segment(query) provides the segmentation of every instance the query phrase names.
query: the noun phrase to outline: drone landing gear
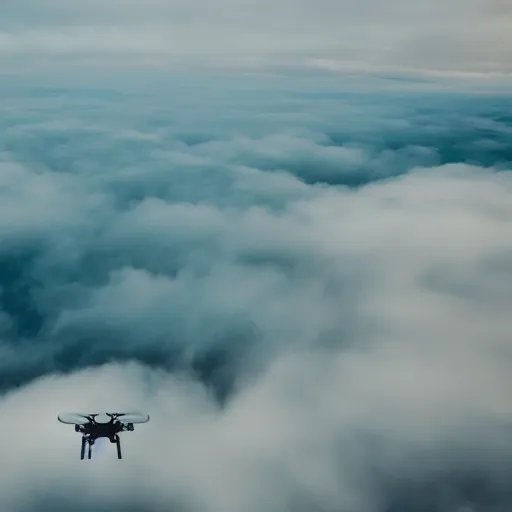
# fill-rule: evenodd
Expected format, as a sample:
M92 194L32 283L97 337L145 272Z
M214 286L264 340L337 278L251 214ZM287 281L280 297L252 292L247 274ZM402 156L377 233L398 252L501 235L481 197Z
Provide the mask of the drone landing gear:
M94 444L94 440L90 439L89 439L84 436L83 438L82 436L81 447L81 451L80 458L82 461L85 457L85 452L86 444L88 444L88 457L86 458L91 459L92 457L92 445Z
M116 444L118 459L122 459L121 445L120 441L120 437L117 435L114 436L114 437L110 439L111 443Z
M92 447L95 443L95 438L82 437L80 458L82 461L85 457L85 453L86 445L88 445L88 454L87 458L90 459L92 458ZM109 439L111 443L116 444L117 452L118 459L122 459L122 455L120 438L117 434Z

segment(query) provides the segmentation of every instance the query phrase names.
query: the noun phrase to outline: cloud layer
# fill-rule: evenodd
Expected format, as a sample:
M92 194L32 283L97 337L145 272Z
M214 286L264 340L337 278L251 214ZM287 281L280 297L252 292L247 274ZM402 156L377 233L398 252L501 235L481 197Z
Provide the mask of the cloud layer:
M17 69L65 62L69 67L73 62L115 65L173 66L226 68L322 68L377 72L395 70L410 73L473 73L502 75L512 73L510 56L512 12L508 0L461 0L424 2L399 0L383 2L375 0L302 0L293 4L283 1L218 0L191 4L180 0L115 0L66 2L62 0L21 0L15 3L4 1L0 26L0 57L9 68Z
M152 90L18 88L6 92L1 105L0 222L0 338L2 456L12 462L0 482L1 506L14 512L41 510L128 510L192 512L329 511L401 512L406 510L495 512L510 508L511 407L509 382L512 291L512 121L506 114L510 99L436 93L359 93L312 89L305 83L257 81L230 84L183 79ZM111 444L99 447L92 463L79 461L79 435L54 420L59 411L121 409L147 410L153 420L123 437L125 460L118 462Z

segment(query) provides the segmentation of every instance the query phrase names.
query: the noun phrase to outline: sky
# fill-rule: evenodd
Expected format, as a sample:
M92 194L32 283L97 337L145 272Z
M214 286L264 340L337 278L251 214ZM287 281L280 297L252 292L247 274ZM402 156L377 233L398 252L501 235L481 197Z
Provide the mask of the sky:
M1 0L0 41L0 57L3 73L62 68L110 69L129 66L138 69L153 69L275 71L287 70L380 73L422 76L509 79L512 72L511 47L512 6L508 0L432 0L428 2L416 0L262 0L205 0L193 3L182 0L94 0L70 2L66 0Z
M0 455L4 469L0 478L0 511L19 512L508 512L512 507L512 409L510 375L512 356L512 95L505 85L510 78L511 11L508 2L469 0L464 2L340 1L207 2L203 5L156 0L0 1ZM92 460L80 461L80 435L56 419L60 412L141 411L152 419L122 435L123 461L109 442L96 444Z

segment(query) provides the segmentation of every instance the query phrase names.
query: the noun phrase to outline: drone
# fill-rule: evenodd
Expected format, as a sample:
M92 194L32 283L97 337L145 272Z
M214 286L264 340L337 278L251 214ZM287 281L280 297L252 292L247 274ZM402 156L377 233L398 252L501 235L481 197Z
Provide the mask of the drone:
M81 452L81 460L85 459L85 448L88 443L88 459L92 458L92 447L98 438L108 438L112 444L116 444L118 459L122 458L120 438L118 434L122 432L134 430L134 424L141 423L145 423L149 421L149 415L136 412L128 413L94 413L90 414L72 413L59 414L57 418L61 423L75 425L75 432L82 433Z

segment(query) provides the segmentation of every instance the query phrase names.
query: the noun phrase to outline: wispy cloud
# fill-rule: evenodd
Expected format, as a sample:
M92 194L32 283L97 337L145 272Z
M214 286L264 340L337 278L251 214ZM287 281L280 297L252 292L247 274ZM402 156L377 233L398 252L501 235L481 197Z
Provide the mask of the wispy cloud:
M84 1L70 3L59 0L22 0L3 6L0 24L0 57L13 68L28 58L31 66L40 64L43 56L45 65L58 63L57 57L66 57L66 64L109 61L111 65L132 63L166 67L173 66L249 69L254 68L310 68L313 63L330 63L328 68L366 70L378 73L400 68L408 74L424 73L437 74L510 74L512 70L509 49L512 45L509 27L512 22L510 8L501 0L410 2L395 0L386 2L345 0L302 1L292 5L281 0L268 2L221 0L187 4L178 0Z

